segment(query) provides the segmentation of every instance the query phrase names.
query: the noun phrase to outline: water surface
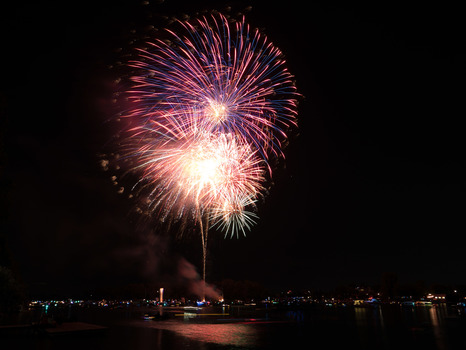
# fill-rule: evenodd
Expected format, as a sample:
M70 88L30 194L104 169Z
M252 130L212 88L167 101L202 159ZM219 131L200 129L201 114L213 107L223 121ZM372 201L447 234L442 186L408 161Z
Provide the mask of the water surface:
M349 307L310 306L298 308L244 307L212 307L199 309L167 308L162 309L130 307L121 309L84 309L70 310L74 315L75 320L107 326L109 330L99 335L74 335L54 337L40 336L7 337L0 340L1 348L60 349L74 350L109 349L115 350L126 349L149 349L153 350L188 349L218 350L253 349L407 349L442 350L466 348L466 318L463 310L442 305L428 307L402 307L398 305L386 305L363 308ZM144 314L158 315L161 311L163 317L158 320L144 320Z

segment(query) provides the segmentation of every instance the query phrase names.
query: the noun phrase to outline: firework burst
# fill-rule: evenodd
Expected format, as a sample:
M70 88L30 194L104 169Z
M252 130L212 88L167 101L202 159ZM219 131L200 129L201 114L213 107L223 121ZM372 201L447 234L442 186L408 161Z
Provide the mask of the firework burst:
M137 158L138 165L134 170L140 169L142 179L135 185L149 188L150 208L152 212L156 212L162 221L172 218L180 220L186 219L201 220L205 215L207 220L224 228L225 234L238 234L242 226L239 222L246 222L251 223L250 212L242 209L246 206L253 207L262 190L264 163L247 144L239 145L234 135L230 134L214 134L206 132L194 131L186 134L184 129L182 133L162 136L159 132L155 132L152 139L145 131L144 146L133 151L133 156ZM219 215L219 208L238 208L243 215Z
M124 159L131 159L133 165L130 170L138 173L140 179L133 188L147 190L150 211L161 220L192 220L201 226L201 231L208 231L208 227L216 227L233 237L250 229L257 219L256 203L263 192L266 175L270 178L272 173L270 159L282 157L282 143L286 138L287 129L296 123L296 91L280 51L256 30L251 30L244 20L231 23L222 14L190 22L178 22L179 31L166 30L169 40L156 40L137 50L136 58L128 63L137 72L131 78L133 85L127 92L131 105L122 115L130 126L124 131L123 146ZM203 246L205 250L207 234L203 232Z
M148 49L139 49L138 58L129 64L138 69L138 74L132 78L135 84L130 93L133 100L138 101L138 108L131 116L140 118L142 123L151 122L159 117L166 118L158 112L169 109L180 125L185 123L185 110L194 111L198 117L199 128L214 133L232 133L243 143L251 144L267 163L272 156L282 156L281 143L286 137L286 129L296 120L296 93L291 74L287 71L281 52L256 30L251 30L244 20L230 24L225 16L220 15L201 19L193 23L179 22L181 27L180 34L168 30L169 40L148 43Z

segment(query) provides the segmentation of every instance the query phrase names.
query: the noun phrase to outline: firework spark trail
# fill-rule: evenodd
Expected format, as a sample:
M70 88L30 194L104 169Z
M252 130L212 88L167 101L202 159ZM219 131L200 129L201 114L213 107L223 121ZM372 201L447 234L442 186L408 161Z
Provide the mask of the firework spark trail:
M230 24L222 14L192 22L178 22L181 28L179 34L167 29L170 41L159 40L149 43L147 48L138 50L138 58L128 63L138 72L132 77L133 87L127 92L132 105L123 115L129 123L124 142L125 157L132 159L135 165L131 170L140 174L140 180L134 187L148 189L150 208L163 221L172 219L181 220L189 217L200 225L202 231L208 231L209 224L232 236L251 228L257 218L255 212L256 202L263 192L266 172L271 178L271 159L283 156L281 146L286 137L287 128L296 123L296 91L280 51L256 30L251 30L244 20ZM203 232L202 237L205 251L207 234Z

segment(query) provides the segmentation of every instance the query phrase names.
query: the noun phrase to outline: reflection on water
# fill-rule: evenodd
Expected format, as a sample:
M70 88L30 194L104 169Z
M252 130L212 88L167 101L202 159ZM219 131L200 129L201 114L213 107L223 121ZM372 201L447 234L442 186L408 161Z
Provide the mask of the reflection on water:
M430 309L429 307L429 314L430 316L433 329L433 334L435 338L436 343L439 350L443 350L446 349L446 341L443 330L442 330L440 321L442 323L445 315L445 308L437 307L433 308L432 306ZM443 316L444 317L439 317L439 314Z
M221 324L216 324L202 323L198 324L186 323L175 320L170 320L163 322L154 322L143 325L151 328L167 330L175 332L179 335L197 341L208 343L213 343L223 345L228 345L246 347L252 347L259 343L258 335L256 329L250 324L235 323Z
M388 305L363 308L336 308L332 309L319 307L305 309L285 310L273 312L257 309L253 311L241 310L248 317L256 313L257 318L238 318L234 315L204 318L181 317L162 322L143 322L135 319L131 326L156 329L168 331L197 342L233 347L255 348L284 347L306 343L325 343L327 348L337 349L352 347L360 349L410 349L420 347L424 349L446 350L452 348L463 341L461 335L455 339L454 335L463 334L465 327L464 318L460 318L454 309L448 310L445 304L428 307L401 307L397 305Z
M457 337L458 334L463 334L463 330L466 331L466 326L464 317L460 317L459 310L455 308L449 308L444 303L432 306L409 307L389 306L379 306L371 308L354 308L355 323L357 327L360 342L368 347L370 343L375 344L381 348L393 348L397 342L407 348L409 343L415 346L423 346L428 349L433 349L444 350L457 347L455 345L464 345L463 336Z
M116 310L77 310L76 320L108 326L108 332L98 336L73 335L61 338L39 337L0 339L0 349L22 348L54 350L59 349L75 350L110 349L114 350L131 349L169 350L173 349L214 350L263 349L368 349L401 349L445 350L466 348L466 317L462 310L441 304L430 307L402 307L398 305L386 305L363 308L353 307L337 307L331 308L317 305L300 308L282 308L246 307L222 309L204 308L196 311L179 309L165 308L162 313L170 317L151 320L145 320L144 315L159 310L139 308Z

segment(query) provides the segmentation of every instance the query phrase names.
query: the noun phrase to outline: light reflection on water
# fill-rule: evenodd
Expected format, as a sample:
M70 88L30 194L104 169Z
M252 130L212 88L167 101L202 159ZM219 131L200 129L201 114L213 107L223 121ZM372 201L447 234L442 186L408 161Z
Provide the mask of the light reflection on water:
M464 336L466 330L464 315L459 314L460 310L448 307L444 303L429 307L401 307L397 305L389 305L366 308L326 309L294 310L279 314L266 315L265 322L245 322L225 324L199 324L188 322L179 322L172 320L164 324L155 322L149 327L160 328L172 331L180 335L200 342L243 347L255 347L283 342L283 344L297 343L310 338L327 343L328 347L339 348L340 346L352 344L363 349L381 348L385 349L394 348L401 349L421 346L425 349L445 350L454 348L458 345L465 345ZM339 334L347 340L340 339L334 335Z
M317 342L325 342L328 348L338 348L351 345L356 346L361 349L389 349L393 348L402 349L408 349L414 346L421 346L425 349L445 350L450 349L451 342L447 335L449 327L446 320L455 319L445 304L432 307L400 307L396 305L389 305L366 308L357 308L290 310L275 314L261 314L257 316L266 318L250 319L246 318L236 322L234 316L230 316L231 323L224 323L229 317L209 318L202 318L180 317L158 322L145 322L138 320L134 320L132 326L168 331L196 342L214 344L221 346L251 348L264 347L281 344L287 346L294 344L299 344L310 339Z
M419 345L424 344L428 349L444 350L449 349L459 339L449 339L448 334L454 336L464 325L461 315L461 310L449 308L444 304L433 305L435 306L407 307L390 307L354 308L354 318L360 343L368 347L370 342L375 343L384 348L389 348L394 343Z
M365 308L349 307L336 307L330 308L318 306L298 308L268 309L264 308L204 309L195 312L199 314L195 317L192 312L185 318L182 310L163 309L163 313L168 315L168 319L144 320L144 313L157 313L156 309L132 308L119 310L79 309L75 320L107 326L108 332L97 336L72 335L58 338L35 336L18 338L0 339L0 349L26 348L45 350L90 350L94 349L133 350L184 349L201 350L278 349L353 349L367 350L382 349L402 349L445 350L466 348L466 317L464 310L444 305L429 307L401 307L397 305L384 305ZM323 343L326 347L318 347Z
M134 325L166 330L171 331L188 338L192 340L209 343L213 343L221 345L229 345L241 347L252 347L258 344L260 342L256 328L249 324L235 323L220 324L204 323L187 323L176 320L168 320L170 321L143 323L139 322L135 322Z

